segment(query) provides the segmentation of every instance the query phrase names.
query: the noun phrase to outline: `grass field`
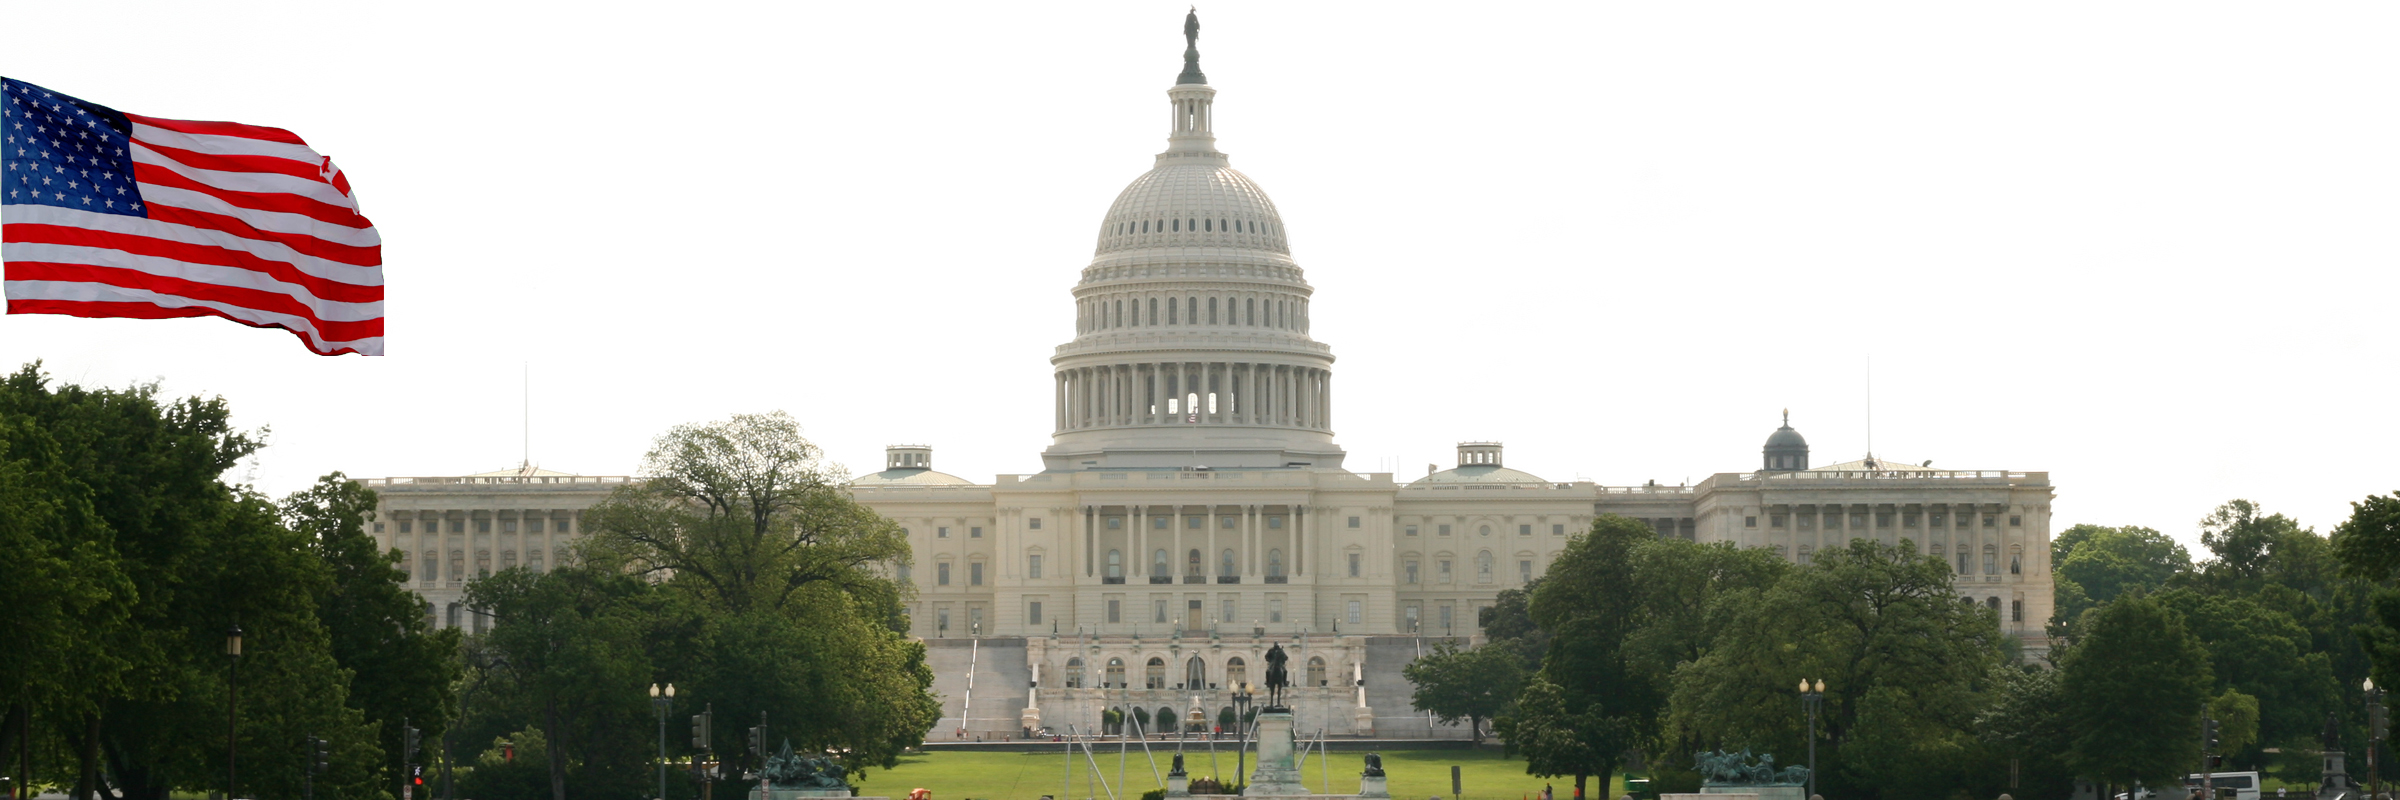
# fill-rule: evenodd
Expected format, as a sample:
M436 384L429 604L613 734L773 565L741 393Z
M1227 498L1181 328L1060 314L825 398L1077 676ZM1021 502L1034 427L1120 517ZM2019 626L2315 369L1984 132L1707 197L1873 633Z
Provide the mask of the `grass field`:
M1070 776L1062 744L1058 750L1042 753L939 752L902 758L897 770L873 770L859 786L862 795L901 798L917 786L931 790L936 800L1036 800L1045 794L1075 800L1108 798L1108 793L1092 779L1093 765L1078 753ZM1383 751L1390 792L1396 800L1450 796L1450 766L1460 766L1464 800L1519 800L1536 794L1546 781L1525 774L1522 759L1503 759L1497 752L1457 750ZM1123 761L1124 787L1118 787L1119 759L1114 745L1092 752L1105 782L1123 800L1138 798L1141 792L1164 785L1154 776L1137 743ZM1348 794L1357 792L1364 753L1336 752L1322 765L1313 755L1302 767L1311 791ZM1205 746L1196 750L1186 747L1187 772L1196 777L1213 773L1230 779L1236 773L1232 749L1220 749L1214 771ZM1172 745L1162 749L1153 743L1158 773L1163 774L1171 760ZM1551 781L1560 799L1571 796L1572 778ZM1619 783L1598 797L1614 798L1623 792Z

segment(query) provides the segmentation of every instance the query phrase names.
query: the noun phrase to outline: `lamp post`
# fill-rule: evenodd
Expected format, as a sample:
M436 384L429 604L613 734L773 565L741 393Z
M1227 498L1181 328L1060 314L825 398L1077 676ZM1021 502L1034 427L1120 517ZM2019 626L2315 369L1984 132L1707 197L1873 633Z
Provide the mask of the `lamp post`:
M658 720L658 754L657 769L658 793L656 797L663 800L665 779L665 757L664 748L665 718L670 709L675 692L674 686L670 683L664 685L663 690L660 684L654 684L649 687L649 692Z
M1240 746L1237 750L1237 768L1236 779L1242 781L1246 786L1246 750L1248 745L1250 729L1247 710L1254 697L1252 685L1247 682L1242 682L1236 686L1231 698L1235 708L1236 723L1241 735Z
M2370 779L2370 798L2380 795L2380 777L2377 767L2377 753L2384 738L2386 723L2385 716L2386 710L2383 704L2384 691L2376 687L2370 676L2363 683L2367 704L2369 737L2367 752L2367 762Z
M1809 721L1808 746L1809 772L1809 794L1815 796L1816 771L1815 754L1817 717L1822 703L1825 684L1821 679L1814 681L1813 686L1810 680L1804 678L1799 683L1799 690L1808 714Z
M235 799L236 769L238 687L238 663L241 653L243 633L237 622L227 631L226 652L229 658L228 679L228 731L227 800Z

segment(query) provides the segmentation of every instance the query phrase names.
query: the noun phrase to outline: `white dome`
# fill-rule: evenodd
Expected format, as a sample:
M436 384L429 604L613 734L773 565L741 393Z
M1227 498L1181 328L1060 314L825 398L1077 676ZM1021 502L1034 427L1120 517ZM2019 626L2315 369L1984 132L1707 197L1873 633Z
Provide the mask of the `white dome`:
M1131 182L1111 205L1101 231L1096 254L1136 248L1171 246L1232 247L1288 254L1280 218L1271 199L1250 178L1215 158L1183 158L1154 168Z

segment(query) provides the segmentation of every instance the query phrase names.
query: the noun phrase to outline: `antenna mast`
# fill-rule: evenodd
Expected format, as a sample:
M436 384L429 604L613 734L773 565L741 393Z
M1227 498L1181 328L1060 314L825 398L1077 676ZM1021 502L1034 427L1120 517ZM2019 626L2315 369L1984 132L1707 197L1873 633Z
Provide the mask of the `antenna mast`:
M1872 358L1870 353L1866 358L1865 389L1866 435L1867 455L1871 460L1873 455L1872 440Z
M530 366L528 361L523 363L521 391L521 424L522 450L521 471L530 476L530 403L529 399L530 375Z

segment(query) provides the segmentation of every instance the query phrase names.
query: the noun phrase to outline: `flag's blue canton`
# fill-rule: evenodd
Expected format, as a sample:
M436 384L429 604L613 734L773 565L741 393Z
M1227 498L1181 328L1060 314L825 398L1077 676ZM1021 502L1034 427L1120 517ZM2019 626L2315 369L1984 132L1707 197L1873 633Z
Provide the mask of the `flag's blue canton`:
M0 141L0 204L37 204L132 216L146 216L145 207L133 177L129 121L117 111L15 80L0 78Z

